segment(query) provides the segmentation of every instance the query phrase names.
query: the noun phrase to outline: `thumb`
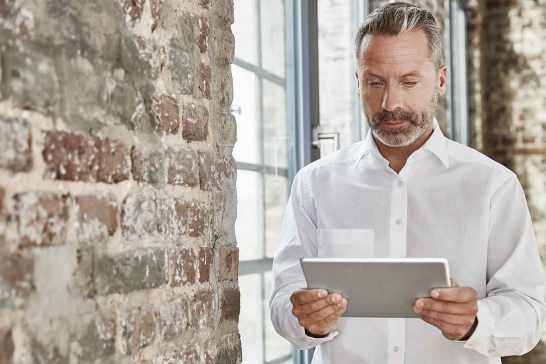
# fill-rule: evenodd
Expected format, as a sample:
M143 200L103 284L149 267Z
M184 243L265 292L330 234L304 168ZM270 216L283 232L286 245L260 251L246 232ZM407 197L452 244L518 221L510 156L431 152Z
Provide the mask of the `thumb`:
M459 285L454 280L450 278L452 288L453 287L459 287Z

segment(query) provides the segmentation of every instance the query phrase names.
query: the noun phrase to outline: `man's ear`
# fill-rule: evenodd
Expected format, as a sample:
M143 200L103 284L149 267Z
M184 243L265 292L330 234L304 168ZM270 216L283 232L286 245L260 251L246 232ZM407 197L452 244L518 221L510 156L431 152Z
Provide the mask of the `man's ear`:
M444 96L447 90L447 73L448 71L446 66L442 65L439 69L437 73L438 91L439 96Z
M357 82L357 93L359 99L360 97L360 81L359 79L358 68L355 72L355 74Z

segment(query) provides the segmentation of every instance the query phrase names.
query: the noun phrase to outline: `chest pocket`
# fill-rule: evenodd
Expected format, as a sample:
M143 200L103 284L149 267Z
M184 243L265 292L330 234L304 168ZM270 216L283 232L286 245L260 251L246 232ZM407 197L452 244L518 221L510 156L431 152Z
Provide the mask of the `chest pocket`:
M330 258L370 258L374 256L374 229L317 229L318 253L318 257Z

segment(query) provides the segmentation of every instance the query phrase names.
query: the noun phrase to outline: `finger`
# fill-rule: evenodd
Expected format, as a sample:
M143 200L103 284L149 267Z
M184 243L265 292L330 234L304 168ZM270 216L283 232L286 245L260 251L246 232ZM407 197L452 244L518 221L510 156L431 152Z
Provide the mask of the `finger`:
M331 305L336 305L342 303L343 297L338 293L332 293L334 294L329 294L326 298L317 300L317 301L310 302L304 305L300 305L299 307L295 307L296 311L302 314L307 315L320 310Z
M339 309L338 311L322 320L306 327L308 331L318 334L323 335L328 334L337 326L337 321L342 314L347 310L347 306Z
M433 299L425 298L419 298L415 303L413 307L414 311L418 313L424 310L428 310L452 314L467 315L477 315L477 303L461 303L445 301L441 301ZM422 302L422 305L419 303Z
M327 291L323 289L313 289L311 290L300 290L293 293L290 299L293 305L302 305L314 301L324 298L328 295Z
M455 325L459 325L467 327L471 327L474 322L474 318L469 315L456 315L440 312L434 311L424 310L420 312L419 316L426 316L445 323Z
M455 302L468 302L472 301L477 300L478 296L477 292L473 288L469 287L455 287L451 288L437 288L431 291L431 296L436 299L439 300Z
M299 321L300 325L306 327L314 324L324 320L328 317L336 313L340 310L345 310L347 301L345 299L341 302L342 306L336 305L331 305L305 316Z
M468 330L464 327L459 325L451 325L427 316L424 316L420 318L431 325L436 327L441 330L443 335L447 338L451 340L457 340L461 338L465 335Z

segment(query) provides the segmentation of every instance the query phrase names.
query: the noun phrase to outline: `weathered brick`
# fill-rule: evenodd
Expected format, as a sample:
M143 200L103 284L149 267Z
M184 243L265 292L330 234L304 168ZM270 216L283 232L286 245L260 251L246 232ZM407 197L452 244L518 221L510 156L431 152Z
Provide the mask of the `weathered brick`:
M15 349L12 333L11 329L0 330L0 363L5 364L9 364L13 363L13 356Z
M199 5L204 8L207 9L208 9L211 4L212 0L198 0Z
M33 263L32 259L27 257L15 254L0 256L0 307L8 308L19 307L23 305L25 301L29 296L33 288L32 285Z
M194 60L190 50L185 50L175 43L172 43L166 47L166 66L164 69L164 75L168 80L172 86L170 90L168 86L167 88L170 92L178 92L182 94L190 95L193 93L194 83L194 78L190 75L194 75Z
M221 316L222 320L231 321L238 321L240 312L240 293L239 289L233 288L226 288L223 293L221 301Z
M173 268L171 280L171 287L177 287L189 284L191 285L195 283L196 273L196 267L194 255L191 249L173 249L170 254L170 263Z
M187 204L181 199L164 198L156 200L158 218L157 216L157 224L158 232L164 237L177 238L183 235L186 230L186 224L188 220L188 211Z
M93 364L105 362L106 359L111 357L116 353L115 344L115 323L114 318L110 315L98 313L95 318L84 327L83 332L76 340L81 349L76 354L79 363ZM66 362L67 357L59 362Z
M140 349L149 346L155 340L155 322L154 315L152 311L143 307L139 307L138 309L131 311L125 315L125 317L118 318L118 324L122 329L122 340L127 354L131 354Z
M0 119L0 168L6 168L14 172L27 171L31 165L31 134L27 122L21 121Z
M228 158L224 157L219 157L212 153L208 152L199 153L199 176L201 189L205 190L224 189L227 181L233 183L236 172L236 166L235 161L232 157Z
M210 272L212 256L212 252L211 248L205 247L199 247L199 282L202 283L210 281Z
M78 227L77 231L79 242L107 242L108 236L112 236L116 231L118 222L117 211L117 206L114 196L108 196L82 195L75 197L75 202L78 207Z
M234 46L234 38L233 33L229 30L223 30L216 28L211 33L209 40L211 40L212 45L211 49L212 53L212 59L214 59L215 64L219 66L225 66L233 63L235 47ZM225 19L227 18L221 17L216 19Z
M157 28L160 22L160 21L162 10L161 5L162 7L162 0L150 0L150 4L152 19L152 24L151 31L154 32Z
M179 108L177 100L173 97L165 94L154 98L154 108L156 120L156 128L157 130L166 132L168 134L176 134L179 128L180 121L179 120Z
M214 323L214 319L213 312L214 314L213 299L213 291L198 291L189 303L190 321L190 327L196 329L206 327L212 327Z
M109 255L105 254L96 256L94 262L94 284L97 294L102 295L114 293L125 293L133 291L158 287L167 282L167 260L165 256L165 250L157 248L151 248Z
M185 146L180 146L176 147L170 147L167 151L168 167L167 171L168 175L168 184L192 187L198 185L199 181L198 176L198 160L197 153L191 149Z
M58 245L64 243L66 233L67 217L66 198L57 194L49 193L37 193L29 192L16 195L16 206L18 217L18 223L21 246L37 246Z
M122 223L123 234L128 237L135 236L141 237L153 235L156 231L157 227L156 216L156 203L144 193L140 193L130 195L123 201L121 217Z
M238 278L239 251L237 247L223 246L220 249L220 263L219 280L232 280L236 281Z
M149 183L157 187L161 187L165 184L166 174L165 151L161 145L153 145L147 146L139 145L133 147L131 151L132 169L133 179L139 182Z
M208 19L205 17L198 17L197 20L198 21L199 33L197 41L197 44L201 53L206 53L207 51L207 45L208 41L209 29Z
M44 133L44 147L42 155L46 165L46 177L62 180L73 181L117 183L129 178L130 172L129 153L127 147L120 143L106 139L102 140L96 137L87 137L80 135L61 131L57 132L48 131Z
M166 353L158 357L154 360L153 364L177 364L194 363L198 363L200 362L198 349L193 348L191 349L183 350L179 351L175 351Z
M195 202L189 202L188 207L189 214L188 223L188 232L189 236L194 237L198 237L205 234L207 228L210 224L212 217L210 214L208 206L204 204L193 201Z
M144 0L125 0L124 9L126 12L130 17L133 22L136 21L140 18L143 11L144 5Z
M184 106L183 117L183 131L182 135L185 140L190 141L202 141L207 139L208 133L208 127L209 111L201 104L192 102Z
M198 87L200 91L199 97L200 96L204 97L210 100L211 94L211 68L208 64L200 63L198 71Z
M171 341L177 338L182 333L187 330L188 325L189 325L187 296L178 297L171 301L167 301L162 303L158 310L159 326L161 335L164 340Z
M213 118L215 121L214 126L214 130L217 144L220 146L225 146L230 147L234 146L237 139L237 124L234 116L230 113L226 110L216 112L213 116Z
M242 349L240 337L238 335L233 337L226 337L218 341L217 350L216 354L212 363L217 364L228 364L237 363L242 360Z

